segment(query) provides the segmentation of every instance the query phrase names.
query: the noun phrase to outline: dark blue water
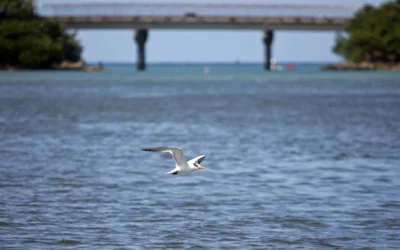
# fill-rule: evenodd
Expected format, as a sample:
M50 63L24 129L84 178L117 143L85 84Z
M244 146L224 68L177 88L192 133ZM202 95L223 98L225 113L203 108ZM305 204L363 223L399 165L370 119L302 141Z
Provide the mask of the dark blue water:
M141 74L119 66L100 73L36 72L0 72L0 249L298 249L398 249L400 242L400 75L396 73L357 73L283 72L268 73L249 70L239 75L234 68L224 74L213 68L210 74L204 76L203 69L176 68L174 73L161 67ZM183 148L187 159L204 154L206 170L184 175L164 175L175 166L170 154L143 152L140 148L167 145Z

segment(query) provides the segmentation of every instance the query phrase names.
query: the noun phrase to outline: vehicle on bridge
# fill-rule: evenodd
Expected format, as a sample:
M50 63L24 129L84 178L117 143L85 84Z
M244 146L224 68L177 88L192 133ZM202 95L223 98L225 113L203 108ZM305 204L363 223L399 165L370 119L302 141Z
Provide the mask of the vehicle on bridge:
M196 13L192 12L187 12L187 14L186 12L184 16L187 17L197 17Z

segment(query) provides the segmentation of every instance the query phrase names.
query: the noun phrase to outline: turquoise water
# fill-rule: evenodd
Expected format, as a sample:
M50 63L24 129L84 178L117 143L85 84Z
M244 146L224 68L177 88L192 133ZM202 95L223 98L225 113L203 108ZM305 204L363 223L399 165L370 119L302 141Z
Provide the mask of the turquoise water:
M33 81L42 81L55 74L61 77L54 77L56 81L62 81L67 78L73 81L96 81L101 78L109 81L114 79L124 81L149 81L153 82L158 81L216 81L220 82L233 81L242 81L260 83L265 83L277 81L287 82L296 81L311 81L316 80L327 81L345 79L349 79L357 81L368 81L371 79L395 79L399 76L400 72L359 72L355 71L343 72L328 71L326 72L320 70L321 66L329 63L281 63L283 71L265 71L261 63L230 64L224 63L215 64L211 63L166 63L164 64L153 64L147 65L146 71L137 72L135 64L106 64L104 72L90 72L92 73L41 71L35 72L33 79L31 71L23 71L17 73L19 79L29 78ZM0 79L6 81L11 78L16 73L4 72L0 72ZM291 64L296 66L294 70L287 70L286 67Z
M264 72L261 65L221 65L199 64L190 66L174 65L150 65L147 72L137 72L133 65L106 65L105 72L62 72L46 71L0 72L0 248L5 249L303 249L397 249L400 243L400 195L400 74L395 72L320 72L317 65L303 64L298 66L296 71ZM140 149L167 145L183 148L187 160L200 155L207 155L202 163L207 170L184 175L164 175L175 166L169 154L144 152ZM208 74L204 72L204 67L209 67Z

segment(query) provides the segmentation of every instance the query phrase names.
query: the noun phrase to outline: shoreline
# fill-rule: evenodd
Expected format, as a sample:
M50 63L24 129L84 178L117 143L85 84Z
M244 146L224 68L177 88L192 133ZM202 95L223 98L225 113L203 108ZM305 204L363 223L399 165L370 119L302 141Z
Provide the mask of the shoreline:
M25 68L17 66L0 65L0 71L38 71L42 70L59 71L76 71L95 72L102 71L104 70L104 66L101 62L95 65L90 65L85 63L85 62L81 60L76 62L71 62L65 61L58 64L56 64L49 68L37 68L39 69L31 68Z
M319 67L319 71L400 71L400 63L381 63L383 62L375 63L362 62L360 63L342 62L340 63L332 63L316 65L314 66ZM76 62L70 62L66 61L56 64L49 68L25 68L16 66L0 65L0 71L10 71L8 72L17 71L73 71L94 72L98 72L103 71L105 67L103 63L91 64L87 64L81 60ZM155 63L155 65L184 66L196 66L203 65L203 63L195 63L183 65L180 63L174 63L176 62L170 64L166 63ZM131 65L131 63L114 63L116 64ZM305 64L309 64L308 62L304 62Z
M341 63L329 64L321 66L320 70L323 71L400 71L400 63L384 63L380 62L376 63L362 62L360 63L345 62Z

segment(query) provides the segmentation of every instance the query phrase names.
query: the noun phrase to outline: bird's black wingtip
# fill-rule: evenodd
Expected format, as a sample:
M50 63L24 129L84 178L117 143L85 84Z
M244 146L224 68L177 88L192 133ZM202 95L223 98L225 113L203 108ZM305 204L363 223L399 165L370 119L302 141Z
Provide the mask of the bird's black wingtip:
M142 151L156 151L150 148L143 148Z

